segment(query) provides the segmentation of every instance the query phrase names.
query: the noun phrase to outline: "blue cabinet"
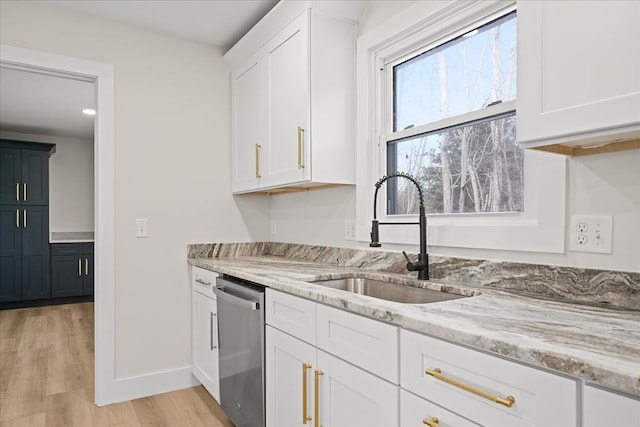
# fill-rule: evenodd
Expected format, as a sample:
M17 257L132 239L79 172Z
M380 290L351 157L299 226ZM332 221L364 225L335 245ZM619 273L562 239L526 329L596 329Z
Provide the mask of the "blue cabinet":
M0 303L43 299L51 297L50 280L49 223L49 204L48 157L55 145L4 140L0 140Z
M52 273L51 288L51 295L53 298L64 297L72 297L93 295L94 276L93 269L94 261L93 259L94 247L93 243L60 243L51 245L51 269Z

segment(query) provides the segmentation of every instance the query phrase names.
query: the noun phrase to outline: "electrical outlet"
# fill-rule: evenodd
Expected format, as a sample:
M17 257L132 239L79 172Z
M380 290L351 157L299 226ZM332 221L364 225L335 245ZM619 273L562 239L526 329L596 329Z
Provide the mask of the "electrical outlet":
M578 252L587 252L612 254L612 216L578 215L571 216L571 222L569 236L569 251Z
M344 239L347 240L355 240L355 222L352 220L346 220L345 222Z

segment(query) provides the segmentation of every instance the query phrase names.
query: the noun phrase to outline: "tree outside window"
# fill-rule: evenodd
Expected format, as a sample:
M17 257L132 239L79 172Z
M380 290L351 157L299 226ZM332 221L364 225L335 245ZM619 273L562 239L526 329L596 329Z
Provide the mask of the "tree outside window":
M387 173L402 171L415 176L422 184L425 190L427 211L432 213L523 212L523 151L515 141L515 107L503 109L497 113L490 107L500 104L507 106L515 105L516 89L516 11L506 15L439 46L415 55L404 61L390 65L393 74L392 97L392 131L387 137ZM387 214L415 214L419 211L415 191L404 180L389 180Z

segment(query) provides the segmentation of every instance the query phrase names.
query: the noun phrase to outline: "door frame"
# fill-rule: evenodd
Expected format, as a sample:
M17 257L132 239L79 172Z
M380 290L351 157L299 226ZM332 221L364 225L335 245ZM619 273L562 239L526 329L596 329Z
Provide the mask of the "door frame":
M52 74L94 82L94 87L97 113L94 124L94 182L95 259L94 324L95 402L99 407L118 401L118 386L115 374L115 148L114 73L112 65L2 44L0 44L0 65L36 72Z

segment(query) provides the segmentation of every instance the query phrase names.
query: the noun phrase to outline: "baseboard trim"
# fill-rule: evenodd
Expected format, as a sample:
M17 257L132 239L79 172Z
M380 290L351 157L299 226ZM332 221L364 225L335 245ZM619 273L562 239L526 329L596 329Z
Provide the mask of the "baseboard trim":
M106 392L104 401L99 403L99 406L107 405L164 393L200 385L200 382L192 375L192 366L172 370L157 372L140 376L117 379L110 384L109 391Z

